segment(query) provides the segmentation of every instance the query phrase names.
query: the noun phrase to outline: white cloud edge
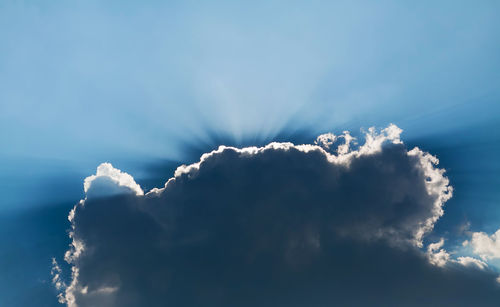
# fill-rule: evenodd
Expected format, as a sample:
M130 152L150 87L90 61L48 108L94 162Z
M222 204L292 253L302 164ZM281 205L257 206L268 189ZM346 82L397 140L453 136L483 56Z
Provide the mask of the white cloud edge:
M288 150L293 148L306 153L312 151L318 151L324 154L329 162L336 164L343 164L347 166L352 158L373 154L381 151L384 143L389 142L396 144L401 144L400 135L403 130L391 123L387 128L382 129L378 134L374 127L369 128L365 135L365 143L356 150L349 150L349 146L347 145L347 150L341 150L337 155L327 152L321 145L306 144L298 145L288 142L273 142L262 147L258 147L254 146L241 148L221 145L218 149L202 155L199 162L188 165L182 165L177 168L172 179L174 179L184 174L192 174L199 170L201 165L205 161L212 156L220 153L227 149L233 150L239 153L243 156L250 155L254 155L269 150ZM343 145L350 144L354 138L347 132L342 135L347 142ZM152 192L156 193L163 189L154 188L148 194ZM168 185L169 180L165 186Z
M97 167L96 174L89 176L84 179L84 192L87 194L91 188L93 182L97 179L101 177L105 177L111 180L119 186L128 188L132 191L139 196L144 195L144 192L140 186L136 183L134 179L131 175L113 167L111 163L107 162L103 162Z
M473 257L467 256L461 256L463 257L458 257L456 261L460 264L464 266L475 266L480 269L482 270L487 268L489 266L485 262Z

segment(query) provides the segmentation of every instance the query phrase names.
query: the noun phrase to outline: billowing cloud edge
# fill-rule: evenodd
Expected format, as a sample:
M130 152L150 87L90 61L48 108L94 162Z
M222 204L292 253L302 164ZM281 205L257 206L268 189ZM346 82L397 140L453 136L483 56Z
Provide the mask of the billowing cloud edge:
M86 198L77 203L70 212L68 218L71 224L72 230L69 235L72 240L70 248L66 253L64 258L71 266L71 282L67 285L61 276L61 269L54 258L52 273L54 286L60 291L58 297L60 303L65 303L70 307L77 306L75 300L75 292L85 293L89 290L78 285L78 268L75 263L85 249L84 243L73 236L75 211L78 206L85 206L85 202L96 180L105 179L114 182L117 186L125 188L120 192L134 194L139 197L159 195L171 184L181 176L186 175L190 177L196 176L204 162L213 156L230 149L243 156L252 156L270 150L282 150L287 151L293 149L306 153L314 151L320 153L325 156L328 162L348 167L353 159L363 156L370 155L380 152L386 143L402 144L400 137L402 131L397 125L392 124L378 132L375 128L370 128L364 133L365 143L357 146L357 140L346 131L338 137L330 133L319 136L313 144L305 144L297 145L287 142L273 142L262 147L250 146L252 147L239 148L228 146L219 146L216 150L203 154L198 162L188 165L182 165L177 168L172 178L168 179L163 188L154 188L145 193L132 176L115 168L109 163L102 163L97 169L96 174L85 178L84 187ZM452 197L453 189L450 185L444 169L437 168L439 161L436 157L416 147L406 153L417 158L426 178L425 186L428 194L436 197L432 209L432 215L416 229L411 243L418 248L423 248L423 239L433 228L438 219L444 214L443 205ZM443 249L444 238L438 242L429 244L425 252L431 264L442 267L452 263L484 269L488 266L484 261L471 257L459 257L453 260L449 253ZM117 289L96 289L95 292L111 293ZM478 242L478 238L482 238L480 233L470 243ZM478 252L482 259L486 260L489 256ZM343 140L337 147L332 149L333 144Z

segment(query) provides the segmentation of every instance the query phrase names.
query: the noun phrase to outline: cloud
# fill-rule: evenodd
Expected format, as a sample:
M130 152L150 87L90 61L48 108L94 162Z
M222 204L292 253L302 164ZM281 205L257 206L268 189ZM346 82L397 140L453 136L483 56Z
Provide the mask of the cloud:
M88 176L84 181L84 188L87 198L92 197L100 197L116 195L120 194L133 193L137 195L144 195L144 193L140 186L137 184L132 176L119 170L114 168L110 163L103 163L97 167L96 175Z
M326 134L319 135L316 139L314 143L323 147L326 149L329 149L334 143L337 139L337 135L336 137L333 133L324 133Z
M441 305L468 306L480 302L483 306L500 298L493 272L462 265L457 261L443 261L442 242L427 247L428 253L422 253L423 239L443 213L443 205L451 196L452 190L443 170L437 168L438 159L416 148L408 151L400 139L401 129L392 125L378 132L374 129L367 130L364 145L332 153L317 145L295 145L291 143L272 143L262 147L235 148L223 146L202 156L198 163L180 166L162 188L153 189L145 195L132 178L107 164L88 180L87 198L79 202L70 214L72 245L65 258L72 268L72 275L61 295L68 306L291 306L360 305ZM126 193L105 194L102 190L126 187ZM89 197L95 188L99 197ZM471 264L472 260L463 258L464 263ZM435 263L428 262L435 255Z
M470 244L474 253L478 255L482 260L496 259L500 259L500 229L491 235L489 235L483 232L472 232L470 243L469 241L464 241L463 245L465 246Z
M442 237L438 242L432 243L427 246L427 256L430 263L439 267L443 267L449 265L452 263L459 264L466 267L474 267L482 270L488 267L487 263L475 258L468 256L461 256L456 259L452 259L450 254L443 248L444 244L444 240Z
M332 146L336 144L336 152L339 154L345 154L349 152L351 144L356 140L350 135L349 131L344 131L341 135L337 136L332 133L327 133L319 135L313 143L322 147L326 150L329 151ZM338 143L342 139L344 143Z
M459 257L457 258L457 262L464 266L474 266L480 269L485 269L487 266L488 265L484 262L478 259L472 257L466 256L464 257Z
M441 267L445 266L448 262L450 258L450 256L448 252L442 248L444 244L444 240L442 237L439 242L429 244L427 248L427 253L429 260L430 263Z

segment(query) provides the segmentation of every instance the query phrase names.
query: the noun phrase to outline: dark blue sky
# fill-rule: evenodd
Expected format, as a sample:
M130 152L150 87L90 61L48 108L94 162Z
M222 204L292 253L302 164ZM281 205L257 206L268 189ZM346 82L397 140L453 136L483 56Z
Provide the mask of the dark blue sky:
M447 173L455 192L430 239L446 236L449 249L460 244L467 237L460 229L470 223L470 231L492 233L500 228L500 68L499 3L495 1L449 1L406 3L395 1L372 2L364 1L269 1L244 4L232 2L158 1L53 1L40 4L35 1L1 1L0 8L0 286L0 306L27 306L35 299L44 302L40 306L56 306L55 292L50 282L51 257L61 257L67 247L68 211L83 195L83 179L92 174L101 162L111 161L114 166L132 175L144 190L163 185L179 164L197 161L201 154L221 144L240 145L263 145L272 140L312 143L319 133L349 131L360 137L360 128L381 127L394 123L404 130L402 138L409 147L417 146L437 156Z

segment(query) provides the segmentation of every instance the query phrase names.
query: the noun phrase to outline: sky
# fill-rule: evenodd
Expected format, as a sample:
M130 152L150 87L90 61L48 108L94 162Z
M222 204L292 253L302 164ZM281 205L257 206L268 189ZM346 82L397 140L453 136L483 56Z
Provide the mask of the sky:
M39 306L60 306L58 298L72 306L68 299L87 282L99 296L74 298L78 306L119 304L123 287L137 296L126 299L131 305L144 304L143 294L148 291L152 307L155 299L165 300L153 286L149 290L123 283L122 288L111 280L96 280L90 264L100 261L85 254L65 261L64 252L76 253L74 242L93 242L97 251L114 255L89 238L95 234L87 228L114 212L115 197L129 204L117 219L128 219L142 231L145 222L154 236L173 238L171 244L180 244L181 238L156 230L156 226L179 219L194 223L192 236L203 238L205 233L228 230L251 239L241 249L270 248L253 229L271 227L265 213L280 215L291 195L269 193L283 204L270 211L249 205L247 211L264 219L250 219L244 231L222 221L220 227L198 221L199 216L188 210L183 217L156 209L156 202L191 203L190 192L207 193L210 187L244 205L220 181L222 177L252 188L246 198L257 197L265 188L252 181L250 165L273 178L271 186L278 190L300 184L300 177L322 186L332 183L312 163L332 163L343 172L342 163L327 159L345 139L346 130L359 141L350 147L350 163L363 163L367 156L353 154L368 146L369 128L385 138L377 157L390 168L413 169L423 172L425 168L410 158L414 146L439 158L439 164L431 167L444 170L454 195L442 203L443 212L422 239L421 246L411 239L389 244L386 237L347 236L346 243L340 233L370 233L372 228L329 230L313 223L339 223L337 218L317 220L312 209L307 223L290 213L270 241L278 244L295 235L305 240L304 250L292 255L291 265L303 268L303 275L257 304L263 306L284 296L290 288L296 293L340 281L321 275L322 280L310 280L309 273L327 267L342 276L326 259L332 250L342 247L353 257L352 266L371 267L358 256L360 242L371 241L366 254L384 252L388 259L407 259L397 264L406 269L413 264L424 267L421 279L437 282L451 278L439 272L442 258L460 280L460 257L471 257L487 265L477 279L489 286L484 275L500 273L500 243L493 234L500 228L500 87L500 21L496 15L500 5L495 1L440 1L412 3L397 1L254 1L247 3L228 1L1 1L0 11L0 306L27 306L36 300ZM168 255L181 268L188 267L178 259L185 254L204 272L181 279L176 271L169 280L196 283L201 292L219 293L205 283L223 260L249 281L238 285L242 292L218 296L195 295L182 282L176 290L194 299L183 304L188 306L203 298L216 305L246 302L259 288L250 283L262 277L241 271L237 248L234 258L220 259L214 254L209 271L191 254L235 239L220 237L196 247ZM200 187L175 172L178 166L199 162L202 154L216 150L219 145L264 148L272 141L318 146L310 152L288 150L289 155L272 155L273 149L253 155L255 165L242 163L223 150L218 153L220 172L207 168L207 187ZM416 205L408 216L391 207L382 212L396 216L383 224L402 237L416 235L393 220L404 219L422 223L434 207ZM179 182L152 202L130 196L130 180L122 184L118 170L129 175L144 194L174 178ZM372 211L363 200L332 191L332 195L318 194L316 204L331 198L344 200L359 211L347 216L345 222ZM325 242L321 258L306 234L320 233L336 240ZM112 165L97 183L85 190L84 182L106 161ZM281 170L279 161L308 164L308 168L290 168L288 178L272 175ZM255 273L279 260L279 249L266 253ZM147 223L130 214L142 202L146 213L158 218ZM286 267L277 266L278 278L265 285L274 290L290 273ZM204 215L218 220L229 214L224 202ZM102 268L111 275L133 276L126 261L124 267ZM318 136L330 132L337 136L333 145L315 142ZM404 148L382 129L396 125ZM91 217L80 211L79 200L88 198ZM216 284L223 288L236 277L226 273ZM408 190L408 198L416 204L428 201ZM376 179L359 192L368 195L379 183ZM321 306L330 298L320 290L315 305ZM346 294L366 290L346 282ZM101 202L110 204L110 212L91 209ZM405 163L392 160L394 147L399 149ZM53 284L55 268L60 269L61 288ZM484 297L499 297L495 291L471 292ZM348 192L360 179L347 182L338 179ZM396 298L380 296L380 302L398 305ZM438 302L438 296L421 284L420 289ZM302 235L289 233L292 224L305 231ZM71 277L71 268L80 268L82 278ZM369 280L376 274L368 269L359 276ZM345 172L345 178L363 178L361 174ZM469 279L471 272L462 284L482 288ZM420 252L400 251L406 243ZM145 266L140 279L155 273ZM163 240L146 242L144 248L152 248ZM233 167L238 174L225 173L224 165ZM76 218L68 222L68 213L75 207ZM307 185L301 187L307 195L316 189ZM171 250L161 248L151 261ZM111 229L96 227L98 237ZM91 200L89 190L105 199ZM142 256L131 253L130 261L140 261ZM178 234L189 237L188 230L179 227ZM119 241L131 234L121 229ZM401 277L394 273L393 284L399 284ZM412 177L417 186L425 177ZM182 305L179 297L171 297L172 302ZM369 297L384 290L371 289Z

